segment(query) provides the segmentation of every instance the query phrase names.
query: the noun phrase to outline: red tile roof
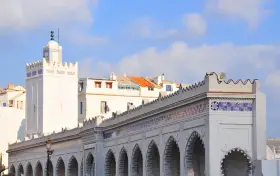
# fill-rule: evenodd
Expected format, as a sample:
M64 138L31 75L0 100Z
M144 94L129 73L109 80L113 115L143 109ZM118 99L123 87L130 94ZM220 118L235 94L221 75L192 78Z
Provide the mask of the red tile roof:
M144 87L153 87L154 89L155 85L148 80L144 78L135 76L129 76L130 80L131 79L139 85L139 86Z

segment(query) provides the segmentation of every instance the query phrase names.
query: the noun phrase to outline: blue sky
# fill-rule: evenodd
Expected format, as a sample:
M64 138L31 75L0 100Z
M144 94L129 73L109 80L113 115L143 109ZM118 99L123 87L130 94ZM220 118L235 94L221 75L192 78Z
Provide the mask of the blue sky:
M267 124L268 136L275 137L280 137L280 132L277 127L280 122L278 103L280 96L280 38L279 1L273 0L201 0L194 1L186 0L169 1L151 0L132 1L124 0L115 1L103 0L51 0L47 1L25 0L23 4L20 0L10 0L0 7L0 50L1 72L0 85L4 86L9 83L24 84L25 72L25 64L42 58L42 48L48 41L50 37L49 31L60 29L60 42L63 47L63 60L69 62L78 61L80 66L80 77L93 77L106 76L113 71L118 74L130 74L146 76L153 76L164 73L168 79L188 83L193 83L203 79L205 72L214 71L218 72L225 71L229 78L236 79L257 78L261 80L262 89L267 95Z

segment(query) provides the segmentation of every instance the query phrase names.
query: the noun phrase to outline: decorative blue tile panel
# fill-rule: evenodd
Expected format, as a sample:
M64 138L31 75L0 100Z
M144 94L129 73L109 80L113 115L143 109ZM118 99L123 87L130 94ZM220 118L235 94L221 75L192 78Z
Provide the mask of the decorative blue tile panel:
M216 111L252 111L252 103L248 103L232 102L220 102L214 101L212 102L211 103L211 110Z
M36 71L32 71L32 76L34 76L38 73Z

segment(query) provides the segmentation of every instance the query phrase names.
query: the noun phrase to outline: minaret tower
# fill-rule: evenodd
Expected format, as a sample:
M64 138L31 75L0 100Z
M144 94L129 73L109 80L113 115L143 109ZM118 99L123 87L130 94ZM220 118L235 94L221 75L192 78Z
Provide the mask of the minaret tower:
M78 108L77 104L78 100L78 63L62 63L62 47L54 39L54 33L52 30L51 35L51 39L43 49L43 59L26 65L26 92L27 90L26 99L26 132L27 136L34 135L32 134L40 135L53 132L54 131L60 131L62 127L72 128L77 126L78 116Z

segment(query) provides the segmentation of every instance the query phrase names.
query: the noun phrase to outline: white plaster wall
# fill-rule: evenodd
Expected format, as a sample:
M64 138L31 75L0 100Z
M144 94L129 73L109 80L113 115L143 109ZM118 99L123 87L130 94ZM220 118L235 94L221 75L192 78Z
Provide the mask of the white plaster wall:
M78 83L77 75L61 75L55 74L57 75L44 75L43 88L44 92L43 93L43 104L44 108L43 115L43 133L49 133L55 131L61 131L62 127L72 128L77 126L78 115L78 108L77 104L78 100L78 88L77 81Z
M83 112L86 112L86 117L89 118L93 117L97 115L101 114L101 101L106 101L108 106L109 106L110 111L106 114L103 115L106 117L112 117L112 112L114 112L118 111L123 112L127 110L127 104L128 102L132 102L134 106L138 106L142 104L142 100L144 99L150 101L156 98L147 98L128 96L112 96L106 95L108 96L96 95L87 95L86 98L86 106L83 107L87 109L84 109Z
M26 79L26 120L27 120L26 124L27 134L38 133L42 132L42 128L43 124L42 122L43 114L43 81L42 76L38 76L28 79Z
M20 126L22 121L24 118L24 111L19 109L6 107L0 107L0 123L1 125L0 130L1 134L0 147L0 153L1 151L4 155L3 156L3 163L6 167L8 164L8 155L6 152L6 151L8 148L8 143L13 143L17 140L18 132Z

